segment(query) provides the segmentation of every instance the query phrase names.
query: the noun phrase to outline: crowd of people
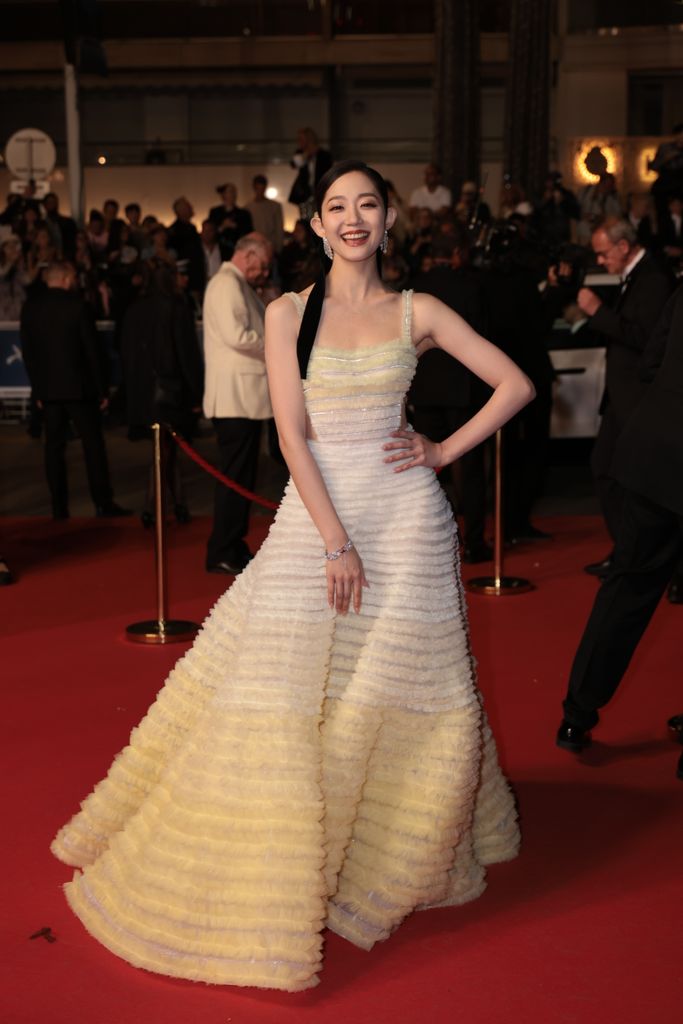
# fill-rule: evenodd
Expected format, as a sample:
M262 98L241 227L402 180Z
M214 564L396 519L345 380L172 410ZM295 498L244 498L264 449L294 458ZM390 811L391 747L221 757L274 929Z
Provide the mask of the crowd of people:
M617 274L636 252L648 252L642 269L649 270L649 305L640 309L637 348L641 349L683 263L681 155L683 135L679 125L673 143L664 143L652 164L661 171L652 195L630 195L624 202L599 150L589 155L586 163L599 180L573 194L556 171L548 174L542 195L532 202L518 184L505 180L495 217L476 182L465 181L454 198L435 163L424 168L424 181L404 199L388 180L389 203L396 213L382 256L382 280L396 290L410 288L436 296L510 356L533 381L537 397L506 425L505 535L511 544L545 538L531 520L532 508L542 489L548 449L554 373L546 345L554 321L561 315L575 332L619 333L604 311L595 309L593 293L581 287L587 268L619 263ZM0 317L22 319L22 336L28 332L30 302L58 280L77 292L90 319L106 318L114 322L114 348L122 368L118 406L126 414L131 440L148 436L163 391L174 390L173 410L167 394L162 403L166 417L187 437L202 411L203 367L194 321L206 316L207 285L232 261L245 238L259 237L267 246L268 258L248 282L264 306L284 292L302 292L321 272L321 245L311 226L313 192L333 161L311 129L301 129L292 163L295 175L289 197L301 214L290 233L285 233L282 205L267 196L268 180L262 173L253 176L251 199L242 205L234 183L217 185L219 200L196 229L192 203L182 195L173 204L174 219L165 226L133 201L122 210L113 198L91 212L83 230L60 212L58 197L52 192L39 201L30 182L23 195L12 195L0 219ZM414 426L438 442L470 418L487 399L486 389L461 366L436 350L421 359L408 397ZM481 445L465 455L443 479L464 520L464 559L469 562L486 562L493 554L485 535L491 457ZM607 524L614 520L613 482L604 479L613 446L615 402L604 413L593 466ZM180 522L188 518L187 503L173 465L170 497ZM99 510L116 506L105 486L92 483L93 501ZM52 493L55 517L68 515L63 480ZM96 390L100 401L106 398L106 366L101 367ZM54 466L62 466L63 429L55 440ZM151 523L151 499L148 494L142 521ZM34 404L32 427L38 433L41 411Z
M292 163L297 172L288 199L299 207L301 215L290 232L285 233L282 204L267 196L267 175L254 174L251 197L240 197L234 183L222 183L215 188L220 200L196 227L194 206L184 195L177 198L165 224L130 201L122 211L116 198L106 199L101 209L91 209L84 227L60 212L59 198L53 191L38 200L34 183L28 182L22 194L11 194L0 217L0 320L18 320L25 297L43 284L48 263L61 258L75 265L78 287L98 319L122 320L126 309L144 287L145 271L163 266L179 269L198 317L206 285L223 261L230 260L237 240L255 229L269 239L275 257L265 295L269 299L283 291L300 291L314 280L319 268L318 248L310 228L312 188L333 162L311 129L301 129ZM518 231L542 281L547 270L567 250L575 262L590 251L591 233L603 219L623 217L633 225L639 241L677 275L683 267L683 125L675 126L673 141L661 145L651 165L659 173L651 193L623 195L598 148L585 160L596 180L575 192L566 187L559 172L548 173L541 195L529 197L521 185L505 179L495 212L482 197L482 189L474 181L465 181L455 197L442 181L439 168L431 163L424 169L424 182L405 197L388 181L390 201L398 213L384 263L384 280L401 289L467 240L474 264L486 270L491 244L505 228Z

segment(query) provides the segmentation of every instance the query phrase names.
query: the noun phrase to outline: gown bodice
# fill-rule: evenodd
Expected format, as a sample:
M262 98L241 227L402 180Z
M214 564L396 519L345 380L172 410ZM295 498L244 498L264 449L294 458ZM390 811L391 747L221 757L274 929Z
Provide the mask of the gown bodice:
M417 358L411 335L412 291L405 290L402 294L401 334L384 342L345 349L314 343L303 387L306 410L317 439L324 442L350 441L355 439L370 440L384 438L402 425L404 400L416 368ZM302 315L304 303L296 293L288 293Z

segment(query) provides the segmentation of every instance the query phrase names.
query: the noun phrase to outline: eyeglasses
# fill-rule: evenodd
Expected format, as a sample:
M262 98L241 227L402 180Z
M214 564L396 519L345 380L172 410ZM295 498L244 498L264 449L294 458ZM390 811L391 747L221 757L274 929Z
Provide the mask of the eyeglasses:
M620 244L617 242L608 247L607 249L599 251L598 250L594 250L595 255L597 259L604 258L614 249Z

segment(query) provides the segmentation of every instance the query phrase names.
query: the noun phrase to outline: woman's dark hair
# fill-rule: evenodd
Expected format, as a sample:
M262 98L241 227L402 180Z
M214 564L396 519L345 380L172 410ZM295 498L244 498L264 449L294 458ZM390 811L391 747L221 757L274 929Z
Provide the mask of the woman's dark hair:
M325 278L331 266L331 261L325 255L320 242L320 256L324 272L317 278L306 304L297 340L297 356L302 380L306 376L308 363L319 325L325 293ZM334 182L344 175L354 172L362 173L371 181L377 190L386 213L389 205L387 186L379 172L358 160L349 159L334 164L321 178L316 187L314 196L316 210L320 216L325 196ZM381 251L378 247L376 255L378 270L381 277Z

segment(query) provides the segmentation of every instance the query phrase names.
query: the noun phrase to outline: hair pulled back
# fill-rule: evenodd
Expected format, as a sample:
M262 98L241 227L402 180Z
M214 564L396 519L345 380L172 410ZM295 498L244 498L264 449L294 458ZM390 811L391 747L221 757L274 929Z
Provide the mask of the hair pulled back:
M325 293L325 278L332 264L331 260L325 255L320 241L320 255L323 271L317 279L309 296L302 319L297 341L297 356L302 380L306 376L308 363L319 325ZM327 193L336 180L345 175L354 172L362 173L371 181L377 190L386 213L389 206L388 192L386 183L381 175L362 161L350 159L336 163L322 176L315 189L314 197L316 210L319 216ZM381 275L381 251L378 247L376 257L378 270Z

